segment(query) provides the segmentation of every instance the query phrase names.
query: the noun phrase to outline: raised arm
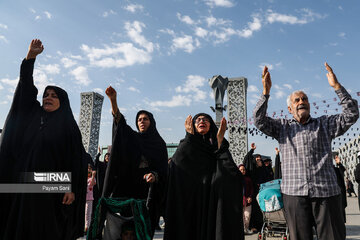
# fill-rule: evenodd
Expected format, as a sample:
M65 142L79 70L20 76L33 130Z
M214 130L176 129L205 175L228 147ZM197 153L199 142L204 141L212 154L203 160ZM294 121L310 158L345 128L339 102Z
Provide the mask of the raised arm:
M270 91L272 84L271 77L267 67L265 66L263 70L262 77L263 92L255 108L253 113L254 121L255 126L260 130L266 134L277 139L278 139L281 125L280 120L276 120L266 116L268 100L269 98Z
M189 114L185 121L185 128L186 132L193 135L194 134L194 130L192 122L192 116L190 115Z
M330 86L334 88L334 90L338 90L342 87L341 86L337 79L335 74L334 73L332 69L327 63L326 61L325 64L324 64L326 68L326 69L328 72L326 75Z
M269 72L267 66L264 66L263 72L262 75L263 92L263 95L268 95L270 94L270 90L272 85L271 77Z
M42 42L38 39L33 39L30 44L28 50L27 56L22 62L20 69L20 77L19 82L14 94L14 97L11 111L15 111L21 114L27 115L28 113L33 111L34 104L40 106L40 104L37 100L37 95L38 91L34 84L33 77L33 72L35 59L37 55L41 53L44 49Z
M119 110L118 111L117 98L117 93L115 89L113 87L109 86L105 91L106 95L109 97L111 104L112 110L112 114L115 116Z
M223 117L220 123L220 127L219 127L217 135L218 149L220 149L222 142L223 141L225 132L226 132L227 124L225 117Z
M328 128L332 138L334 138L343 134L356 122L359 117L359 113L358 102L350 96L350 95L342 85L338 82L337 78L332 69L326 62L325 65L327 71L326 75L330 86L333 87L340 100L340 104L342 107L342 113L330 116L328 119L328 124L329 124Z

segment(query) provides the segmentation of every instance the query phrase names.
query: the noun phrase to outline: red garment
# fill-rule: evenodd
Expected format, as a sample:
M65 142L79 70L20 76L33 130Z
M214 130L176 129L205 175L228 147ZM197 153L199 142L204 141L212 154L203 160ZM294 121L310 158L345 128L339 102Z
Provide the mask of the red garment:
M250 177L246 176L243 176L244 181L243 188L243 206L248 206L252 204L250 202L249 204L246 200L247 198L251 197L253 202L254 201L253 194L254 190L253 188L253 184Z

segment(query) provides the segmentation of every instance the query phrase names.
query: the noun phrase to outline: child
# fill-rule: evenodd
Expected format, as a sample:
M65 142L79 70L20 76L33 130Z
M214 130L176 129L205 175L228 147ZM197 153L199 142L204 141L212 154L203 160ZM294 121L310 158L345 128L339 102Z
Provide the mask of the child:
M96 183L95 177L96 173L96 171L93 171L89 163L88 167L88 171L87 190L86 200L85 213L85 232L87 232L89 226L90 226L92 210L93 200L94 200L93 195L93 187Z

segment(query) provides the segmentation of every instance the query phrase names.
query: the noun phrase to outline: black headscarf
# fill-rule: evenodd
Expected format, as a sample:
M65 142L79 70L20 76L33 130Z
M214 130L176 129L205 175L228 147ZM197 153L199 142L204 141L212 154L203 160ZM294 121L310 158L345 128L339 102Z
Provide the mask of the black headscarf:
M156 128L156 123L153 116L150 112L141 109L136 116L136 127L138 128L137 120L140 114L144 113L150 118L150 127L143 133L134 131L126 122L125 118L121 115L119 123L114 122L113 127L113 142L110 155L110 160L106 172L104 187L103 196L108 197L131 197L138 198L147 193L140 193L138 185L144 182L139 173L139 165L143 158L145 158L149 165L148 171L156 172L159 176L159 180L164 181L166 177L167 167L167 156L166 143L159 134Z
M140 114L144 113L149 117L150 125L145 132L135 132L127 123L122 114L118 123L114 119L113 128L113 142L111 150L110 159L107 167L104 184L103 197L119 197L141 199L147 200L147 206L149 210L149 214L151 221L151 231L153 235L156 224L155 220L159 211L159 206L163 198L167 173L167 153L166 144L159 134L156 128L156 123L152 114L146 110L142 110L137 113L135 121L137 129L139 129L137 122ZM154 173L157 178L156 183L148 184L142 177L148 173ZM144 162L148 163L148 167L142 168L138 167ZM104 211L100 214L104 217Z
M75 225L84 220L83 216L77 215L84 208L85 202L84 188L86 192L86 167L83 161L83 154L84 150L79 129L74 119L67 94L63 89L53 86L49 86L44 90L53 89L59 97L60 106L55 112L45 112L36 99L38 90L34 85L32 76L35 59L24 60L21 66L20 78L9 113L4 126L0 144L0 183L17 183L23 180L19 177L25 172L71 172L72 190L75 195L75 201L69 206L62 204L64 193L27 193L1 194L0 201L1 214L0 219L0 239L23 239L27 238L52 239L72 239L80 236L80 226Z
M230 154L228 142L224 139L219 150L217 140L217 128L213 120L208 114L201 113L194 116L193 120L194 134L186 133L185 138L180 143L174 155L170 164L167 199L166 204L166 212L164 240L178 240L182 239L193 240L222 240L243 239L243 232L242 221L242 196L241 175ZM208 118L210 122L210 130L204 135L197 133L195 129L195 121L200 116L204 116Z

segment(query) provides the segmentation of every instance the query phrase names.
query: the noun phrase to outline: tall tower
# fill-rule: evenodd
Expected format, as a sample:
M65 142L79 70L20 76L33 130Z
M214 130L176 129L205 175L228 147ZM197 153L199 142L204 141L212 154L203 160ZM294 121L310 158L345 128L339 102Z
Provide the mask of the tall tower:
M239 77L237 78L229 78L229 83L227 88L228 104L227 110L228 112L228 128L230 148L229 149L236 164L239 165L243 160L248 150L247 119L247 79L244 77Z
M81 94L81 103L79 121L79 126L82 136L82 140L86 151L91 155L92 159L96 159L95 158L97 151L99 139L99 134L101 115L102 106L104 97L101 94L93 92L85 92Z

